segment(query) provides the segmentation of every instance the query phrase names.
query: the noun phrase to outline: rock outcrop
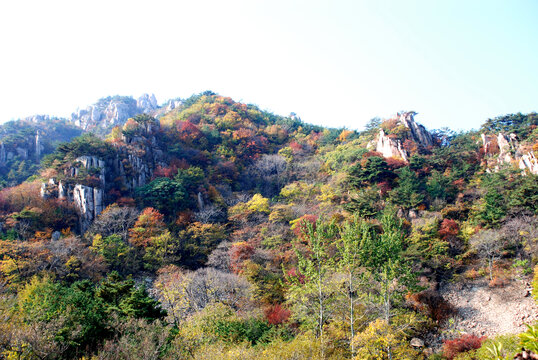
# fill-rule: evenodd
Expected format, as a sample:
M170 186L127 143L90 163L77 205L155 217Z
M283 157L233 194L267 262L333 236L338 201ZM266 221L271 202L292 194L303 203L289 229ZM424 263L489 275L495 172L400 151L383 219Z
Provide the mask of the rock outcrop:
M105 209L106 165L105 161L93 156L81 156L77 157L68 171L67 181L59 181L57 185L55 179L49 179L47 183L43 183L41 189L41 196L46 198L55 197L73 202L79 214L79 221L81 233L88 229L94 219ZM89 173L89 172L97 174L97 183L88 184L76 179L83 173Z
M157 109L158 107L157 101L154 94L148 95L150 94L144 94L138 98L137 102L137 106L139 110L144 113L150 113Z
M405 126L408 130L409 139L415 142L418 147L426 148L432 146L434 143L432 135L425 129L425 127L419 124L414 121L415 112L404 112L398 114L397 124ZM380 129L378 137L375 146L375 150L380 153L386 158L394 157L407 161L410 154L402 147L402 139L393 138L385 133L383 129Z
M155 95L144 94L137 100L131 97L121 96L108 97L99 100L96 104L89 106L85 109L80 109L71 115L71 121L76 125L87 131L93 131L104 136L112 127L122 125L130 118L143 113L152 113L159 108Z
M481 134L482 144L482 148L484 155L484 161L487 171L499 171L502 166L517 166L524 173L528 172L538 175L538 162L533 150L527 148L519 143L516 135L512 133L507 135L500 133L496 135Z
M0 166L5 165L8 161L18 157L19 160L26 160L31 159L37 162L41 159L41 156L44 149L44 145L42 143L40 134L38 129L35 135L28 135L25 140L14 145L14 144L8 147L5 146L3 140L0 144Z
M90 155L78 157L63 169L62 180L51 179L42 184L41 196L47 198L59 198L73 203L77 210L79 215L81 233L87 230L93 221L104 209L107 205L116 200L116 195L110 195L109 190L116 194L118 189L122 189L124 196L133 197L135 189L146 184L151 181L156 166L166 166L165 155L158 145L154 133L157 129L157 123L147 127L143 132L131 137L124 136L123 142L113 144L115 151L108 158L103 159Z
M386 135L382 128L380 130L376 146L376 151L384 155L382 157L388 158L392 157L396 158L400 158L407 162L407 153L402 147L400 140L396 139L392 139Z

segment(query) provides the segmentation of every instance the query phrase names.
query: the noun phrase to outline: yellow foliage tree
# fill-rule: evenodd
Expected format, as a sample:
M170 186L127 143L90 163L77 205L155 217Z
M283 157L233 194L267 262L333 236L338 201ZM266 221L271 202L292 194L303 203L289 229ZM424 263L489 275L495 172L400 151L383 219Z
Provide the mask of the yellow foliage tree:
M353 340L356 353L355 360L386 360L390 359L407 360L411 360L422 359L421 355L411 348L403 335L390 325L384 319L377 319L369 324L367 328L362 332L356 335Z

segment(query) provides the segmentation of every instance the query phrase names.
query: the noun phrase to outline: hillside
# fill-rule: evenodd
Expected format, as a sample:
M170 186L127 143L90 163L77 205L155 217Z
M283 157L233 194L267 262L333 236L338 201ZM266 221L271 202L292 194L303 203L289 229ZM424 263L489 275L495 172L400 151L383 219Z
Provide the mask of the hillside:
M480 130L456 134L448 129L430 131L415 120L416 112L402 112L389 119L373 119L362 132L309 125L294 116L279 116L210 92L157 105L154 97L109 97L65 120L53 119L5 124L3 130L0 160L6 170L32 158L32 166L17 165L23 169L0 193L0 318L0 358L119 358L366 359L373 353L395 359L452 358L453 341L474 343L468 350L479 348L483 340L448 332L462 305L443 289L476 280L493 292L530 279L537 259L538 189L538 115L512 114L489 119ZM515 334L485 342L503 341L507 357L519 347ZM460 320L458 329L473 334L476 327ZM482 359L485 348L464 354Z

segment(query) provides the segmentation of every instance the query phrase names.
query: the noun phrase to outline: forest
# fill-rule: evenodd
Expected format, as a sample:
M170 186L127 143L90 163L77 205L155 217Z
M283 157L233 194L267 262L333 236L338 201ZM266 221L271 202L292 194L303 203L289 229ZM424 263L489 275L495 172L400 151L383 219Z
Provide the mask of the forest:
M532 298L538 295L538 114L507 114L486 120L479 130L456 132L446 128L429 131L414 120L415 112L402 112L389 119L373 118L362 131L305 124L297 115L280 116L208 91L183 100L174 108L139 113L104 134L82 130L67 120L51 119L2 125L2 152L11 151L11 157L0 154L0 359L458 359L513 359L517 353L538 354L538 326L536 315L523 321L517 333L484 334L455 326L458 308L444 296L444 287L483 284L491 292L528 282ZM40 130L46 146L35 145L35 136ZM108 97L99 103L102 108L116 98Z

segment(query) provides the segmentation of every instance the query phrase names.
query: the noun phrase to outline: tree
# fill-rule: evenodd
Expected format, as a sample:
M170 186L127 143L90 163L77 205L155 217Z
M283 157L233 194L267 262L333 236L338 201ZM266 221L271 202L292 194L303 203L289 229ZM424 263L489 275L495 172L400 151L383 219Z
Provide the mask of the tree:
M390 196L393 202L401 206L405 209L410 209L415 208L424 201L424 196L422 193L421 182L418 178L415 172L408 167L404 167L398 171L398 187L391 191Z
M42 332L39 336L44 337L39 341L31 341L33 350L40 358L44 358L44 352L53 351L60 354L69 350L79 351L88 346L93 347L110 334L106 326L107 320L103 305L95 299L93 284L88 281L77 282L69 287L62 286L60 283L52 281L49 277L34 277L23 289L18 296L18 303L25 322L32 328ZM53 344L43 344L49 341Z
M136 221L133 228L129 229L129 242L133 245L139 247L147 247L151 242L153 237L157 236L165 230L166 226L163 220L164 216L156 209L149 207L143 210Z
M128 239L129 231L133 226L139 214L135 208L129 207L121 207L115 204L112 204L105 209L94 221L87 233L95 235L98 234L105 238L111 235L119 235L125 242Z
M388 324L385 320L377 319L369 324L366 329L354 337L353 342L357 350L357 355L352 359L361 360L378 360L387 359L410 360L421 359L421 356L409 346L405 338L395 328Z
M497 188L489 188L484 198L484 204L479 216L484 222L494 225L498 223L506 214L505 200L502 194L498 192Z
M146 206L152 206L167 215L173 214L178 210L183 208L186 193L182 183L168 178L157 178L146 185L136 189L136 194L142 204Z
M99 284L94 295L104 304L105 312L110 315L115 314L122 317L128 317L141 318L149 320L159 319L165 316L166 312L161 309L159 303L150 297L144 287L136 287L133 279L128 278L124 281L117 272L113 271Z
M394 174L390 171L386 162L381 156L371 156L366 159L365 165L358 164L351 167L348 180L351 185L357 188L359 188L365 184L374 184L380 181L386 180L390 180L394 178Z
M404 243L404 233L402 220L398 219L393 209L387 208L381 216L382 234L369 233L361 239L361 263L368 271L371 276L371 280L379 295L382 306L382 314L387 324L391 324L392 310L393 302L402 299L404 293L416 286L416 278L412 272L410 265L403 257Z
M110 268L114 270L120 271L126 267L126 261L129 257L131 249L126 242L120 235L116 234L111 235L104 238L99 234L94 236L91 249L103 257Z
M337 254L338 260L336 264L336 269L343 274L343 279L345 291L344 292L348 305L348 322L350 330L350 346L352 357L355 353L354 340L355 334L356 310L358 303L362 298L363 293L361 287L364 286L364 277L361 268L361 244L366 237L372 236L373 229L366 222L359 222L356 218L355 221L346 224L340 228L340 239L336 242Z
M500 252L504 249L504 244L501 233L495 230L487 229L489 230L484 230L473 236L470 240L471 248L475 250L480 258L486 261L488 267L490 280L493 280L493 265L495 260L500 257Z
M177 263L180 258L180 252L181 246L178 238L175 237L167 230L159 235L152 237L149 244L145 249L145 253L143 257L147 268L155 270L167 264Z
M302 253L300 244L295 243L294 248L298 262L295 274L285 274L290 286L288 293L288 301L291 305L294 316L298 316L306 325L315 327L322 347L324 343L324 326L329 317L328 308L331 301L331 285L329 279L330 272L334 267L334 262L329 250L331 240L336 236L336 228L332 224L328 225L318 219L314 224L308 221L304 221L304 233L305 249Z
M221 303L235 310L247 308L251 300L252 294L252 287L244 278L237 275L224 272L211 268L204 268L194 271L183 271L174 266L170 266L161 270L156 282L157 296L164 305L173 321L177 326L186 317L202 310L207 306L214 303Z

